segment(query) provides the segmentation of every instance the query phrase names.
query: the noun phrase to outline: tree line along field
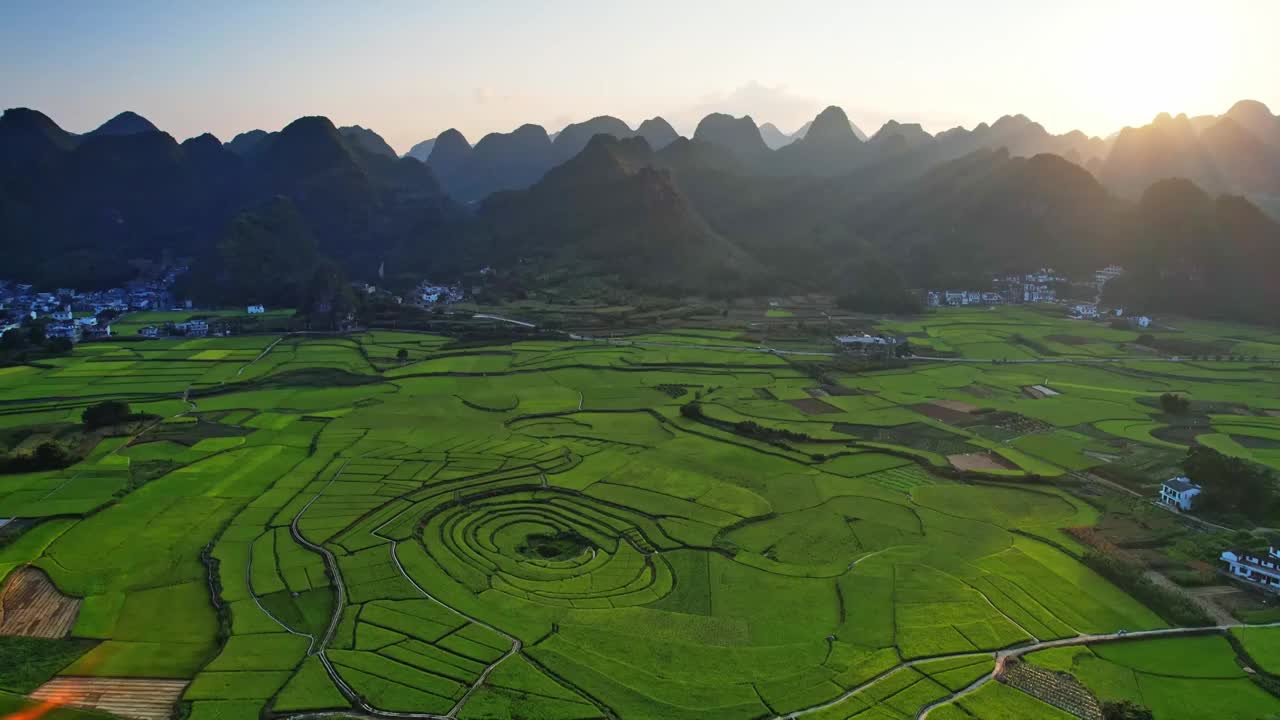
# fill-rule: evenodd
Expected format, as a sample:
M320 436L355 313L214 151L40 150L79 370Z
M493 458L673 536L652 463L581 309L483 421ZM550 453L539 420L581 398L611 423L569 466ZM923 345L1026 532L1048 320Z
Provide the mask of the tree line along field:
M1089 635L1168 629L1170 621L1088 568L1070 528L1097 523L1100 508L1070 483L1078 474L1132 452L1181 450L1154 400L1172 390L1215 404L1210 433L1232 439L1280 435L1280 397L1265 364L1126 362L1105 365L921 363L893 370L823 373L723 332L708 344L705 332L650 334L630 345L544 340L464 344L439 335L374 331L344 336L273 336L85 344L68 357L0 370L0 428L50 435L95 403L116 398L153 417L138 433L104 438L79 462L62 470L0 476L0 518L18 518L0 546L0 576L33 567L81 604L68 638L22 646L23 656L49 659L21 666L1 653L28 638L0 638L0 702L17 710L46 682L180 681L174 701L195 720L298 716L329 711L472 719L687 718L917 718L1057 718L1062 712L990 677L999 650L1076 637L1080 644L1026 654L1026 662L1074 673L1102 699L1143 699L1162 718L1199 718L1206 706L1246 719L1280 712L1280 700L1248 680L1225 636L1086 643ZM1239 651L1263 672L1280 674L1280 628L1235 630ZM1261 463L1277 460L1264 443L1239 444ZM1023 390L1045 384L1059 394L1035 399Z

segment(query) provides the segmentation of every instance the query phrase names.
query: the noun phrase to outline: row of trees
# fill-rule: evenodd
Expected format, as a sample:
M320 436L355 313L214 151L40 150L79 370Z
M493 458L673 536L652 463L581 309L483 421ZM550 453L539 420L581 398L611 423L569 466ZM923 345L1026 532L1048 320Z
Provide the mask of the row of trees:
M46 440L28 452L13 452L0 454L0 474L9 474L48 471L67 467L79 461L82 456L59 440ZM82 414L83 431L89 432L111 428L146 417L146 415L133 413L128 403L120 401L104 401L86 408ZM84 443L71 442L73 447Z
M64 355L71 352L73 344L69 338L47 338L44 322L30 322L20 327L10 329L0 336L0 359L14 361L29 359L43 356Z
M1182 469L1188 478L1202 487L1202 494L1196 499L1198 509L1217 513L1238 514L1261 524L1273 521L1280 509L1280 499L1275 476L1268 469L1235 457L1227 456L1209 447L1195 446L1190 449L1182 463Z

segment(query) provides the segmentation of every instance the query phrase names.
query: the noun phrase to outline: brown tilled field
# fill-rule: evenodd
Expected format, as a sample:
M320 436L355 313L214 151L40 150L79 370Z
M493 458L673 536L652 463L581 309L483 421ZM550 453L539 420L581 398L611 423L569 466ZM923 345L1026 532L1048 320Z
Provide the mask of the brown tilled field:
M61 594L42 570L28 567L13 572L0 595L0 635L22 636L46 638L61 638L68 635L75 621L82 601Z
M918 404L908 406L913 410L936 420L953 425L973 424L974 420L971 410L956 409L940 401ZM956 404L965 406L964 402Z
M30 695L32 699L108 712L118 716L146 720L164 720L169 717L186 686L188 681L166 679L86 677L65 676L55 678L42 686Z

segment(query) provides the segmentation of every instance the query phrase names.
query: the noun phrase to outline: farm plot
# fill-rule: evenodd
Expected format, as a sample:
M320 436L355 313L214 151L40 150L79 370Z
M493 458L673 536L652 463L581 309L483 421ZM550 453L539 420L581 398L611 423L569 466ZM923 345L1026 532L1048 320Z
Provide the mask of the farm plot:
M142 720L163 720L170 717L187 683L179 680L90 678L86 677L59 677L42 686L30 695L32 699L47 703L62 704L110 713L117 716Z
M1221 635L1185 638L1142 640L1100 644L1079 648L1065 648L1030 654L1027 661L1052 669L1070 672L1104 701L1129 700L1150 707L1156 717L1178 720L1208 717L1243 720L1268 716L1280 711L1280 701L1247 678L1228 642Z
M845 699L803 717L908 718L991 671L993 652L1028 641L1164 626L1158 616L1080 562L1060 529L1096 524L1099 512L1066 491L1068 473L1159 446L1158 394L1177 389L1209 402L1242 403L1251 414L1213 416L1213 430L1251 453L1267 453L1274 427L1258 406L1280 398L1254 400L1220 372L1181 379L1125 368L930 363L854 374L832 369L819 381L777 356L743 351L735 332L713 340L679 332L652 337L653 347L537 340L484 346L427 335L376 331L348 337L289 337L261 355L272 340L220 339L92 346L47 367L0 374L0 387L20 387L5 422L19 411L72 423L99 386L176 417L57 474L5 478L0 502L33 509L55 486L96 502L64 509L0 548L0 571L23 579L29 564L82 603L69 632L89 649L58 671L60 684L171 680L196 720L352 709L353 699L381 712L449 714L462 720L649 718L739 720L786 715ZM1170 644L1135 653L1116 643L1065 664L1103 696L1236 692L1228 708L1269 711L1217 645ZM975 314L953 328L910 329L963 353L1105 353L1125 341L1083 326L1070 333L1039 313ZM1013 689L993 683L929 715L944 718L1054 717L1051 710ZM963 476L947 465L946 455L982 456L991 462ZM1260 667L1272 665L1267 636L1241 635ZM695 421L680 410L695 400L714 422ZM1061 393L1033 400L1021 390L1037 384ZM777 433L771 438L738 431L748 421ZM134 483L132 469L146 465L157 471ZM175 400L189 386L194 409Z
M79 600L65 596L55 587L44 572L35 568L25 568L9 575L0 594L0 635L13 635L46 638L59 638L67 636L74 623L81 604Z

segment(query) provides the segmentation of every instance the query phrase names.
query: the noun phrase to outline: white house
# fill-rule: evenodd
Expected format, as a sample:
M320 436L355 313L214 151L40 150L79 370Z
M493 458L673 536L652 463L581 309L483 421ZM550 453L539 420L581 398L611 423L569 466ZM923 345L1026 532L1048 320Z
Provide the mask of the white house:
M63 307L63 309L54 311L51 315L53 320L61 322L70 322L73 318L73 314L69 305Z
M1193 498L1200 493L1202 488L1184 476L1178 476L1163 482L1160 487L1159 502L1163 505L1185 512L1191 510L1193 505Z
M1140 316L1134 319L1134 321L1138 327L1142 328L1146 328L1150 327L1152 321L1150 317L1146 316Z
M1098 317L1098 310L1096 305L1087 303L1075 304L1072 309L1072 313L1075 317L1085 319L1094 319Z
M185 322L175 323L174 327L179 333L191 337L206 337L209 332L208 322L201 320L190 320Z
M51 339L56 338L65 338L77 343L81 340L83 332L82 327L74 323L50 323L46 328L46 337Z
M890 344L894 341L888 338L866 334L860 334L856 335L850 335L836 336L835 341L841 345L883 345Z
M265 309L263 305L259 304L247 306L247 313L252 315L253 314L261 314L265 313Z
M1244 580L1271 592L1280 593L1280 551L1275 547L1270 547L1266 555L1260 556L1242 551L1224 551L1219 558L1227 565L1226 571L1234 578Z
M837 347L845 352L869 355L888 355L898 343L897 339L866 334L837 336L834 339Z

